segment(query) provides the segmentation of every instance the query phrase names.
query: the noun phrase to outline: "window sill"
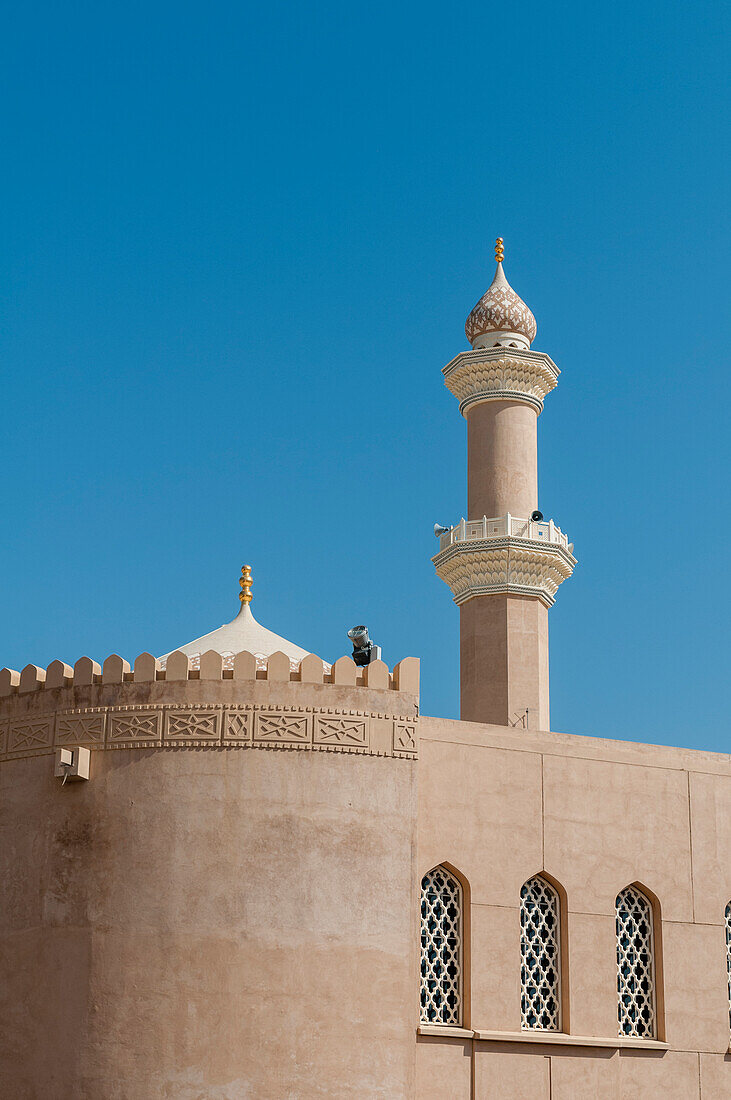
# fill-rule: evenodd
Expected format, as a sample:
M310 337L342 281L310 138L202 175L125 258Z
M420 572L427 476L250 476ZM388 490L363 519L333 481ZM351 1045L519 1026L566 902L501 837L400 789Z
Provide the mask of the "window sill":
M545 1031L532 1031L508 1032L475 1030L475 1038L485 1041L499 1041L587 1047L628 1048L661 1051L669 1050L669 1044L655 1040L617 1037L602 1037L584 1036Z
M482 1041L543 1044L582 1047L647 1050L656 1052L669 1050L669 1044L655 1040L617 1037L599 1037L572 1035L558 1032L540 1031L527 1031L513 1032L478 1030L436 1025L420 1025L417 1034L426 1036L472 1038Z
M433 1025L423 1024L418 1027L417 1032L419 1035L428 1036L467 1038L471 1039L476 1035L472 1029L446 1025Z

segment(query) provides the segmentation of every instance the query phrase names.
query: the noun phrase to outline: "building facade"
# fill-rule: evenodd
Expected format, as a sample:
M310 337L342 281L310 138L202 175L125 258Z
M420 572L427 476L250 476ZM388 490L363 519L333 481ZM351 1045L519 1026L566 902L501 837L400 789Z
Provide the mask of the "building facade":
M311 1097L446 1100L670 1097L717 1100L731 1096L731 756L629 742L550 732L547 614L577 562L567 535L537 511L537 417L560 372L546 354L531 350L536 320L505 279L498 241L496 279L467 319L470 346L443 371L468 425L468 517L440 531L434 564L460 609L462 718L450 721L419 714L419 660L356 665L348 655L329 665L260 625L251 612L251 570L242 570L240 612L232 622L164 656L112 657L0 672L0 1091L14 1100L306 1100Z

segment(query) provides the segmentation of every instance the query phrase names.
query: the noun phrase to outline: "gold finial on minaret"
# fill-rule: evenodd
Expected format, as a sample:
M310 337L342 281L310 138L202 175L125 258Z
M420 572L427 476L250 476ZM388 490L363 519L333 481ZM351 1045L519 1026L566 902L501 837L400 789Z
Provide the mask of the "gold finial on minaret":
M252 571L250 565L244 565L241 570L242 575L239 581L240 586L242 590L238 596L242 604L250 604L252 597L251 591L252 583Z
M495 256L496 262L501 263L504 259L503 238L497 237L495 245Z

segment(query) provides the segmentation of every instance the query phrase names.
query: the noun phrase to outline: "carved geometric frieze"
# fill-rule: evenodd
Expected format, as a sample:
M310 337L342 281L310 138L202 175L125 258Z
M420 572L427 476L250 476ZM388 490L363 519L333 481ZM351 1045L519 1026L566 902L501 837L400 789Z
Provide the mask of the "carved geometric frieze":
M462 352L443 369L444 383L460 404L460 411L463 415L472 404L490 400L518 400L533 406L539 414L542 410L544 397L557 385L559 370L546 353L500 347Z
M164 741L184 741L197 740L205 741L218 740L219 734L219 712L214 709L208 710L170 710L166 712Z
M57 715L55 745L77 744L100 743L104 741L106 713L103 709L90 713L61 713Z
M455 603L459 605L477 596L499 593L536 596L548 607L553 605L559 585L572 574L576 561L571 553L559 544L538 544L527 539L504 538L456 543L436 555L432 560L438 575L451 589Z
M225 745L230 748L292 748L415 758L418 744L416 733L417 718L334 708L215 704L192 704L187 707L165 703L149 703L125 706L100 707L61 711L55 715L20 717L0 719L0 757L6 760L53 752L55 747L77 744L85 745L94 750L184 746L201 748Z
M344 746L364 749L368 747L368 732L367 723L365 717L350 718L320 715L316 715L314 729L314 743L318 745L327 745Z
M51 747L53 743L53 716L46 716L11 720L9 724L8 751L13 752L37 750Z
M307 714L301 713L292 713L284 711L257 711L255 721L254 742L273 744L302 744L310 742L310 737Z
M225 716L223 731L223 737L224 741L245 742L250 742L252 738L252 730L253 722L251 710L228 710Z
M416 751L416 729L415 724L395 721L393 732L393 749L395 753L412 753Z
M108 741L116 744L127 744L131 745L142 742L159 742L161 738L161 727L162 711L143 708L136 710L129 708L123 711L113 712L110 717L110 723L108 735Z

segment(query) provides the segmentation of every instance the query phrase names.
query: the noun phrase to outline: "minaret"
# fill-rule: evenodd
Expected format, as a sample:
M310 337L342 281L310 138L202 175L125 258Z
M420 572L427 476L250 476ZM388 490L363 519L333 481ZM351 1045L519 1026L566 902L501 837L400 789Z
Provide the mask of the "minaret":
M529 349L538 329L533 314L508 283L503 270L503 239L497 238L495 254L497 266L493 282L467 318L465 332L473 350L462 352L443 369L444 379L468 424L468 518L440 533L440 549L433 561L438 575L448 584L460 609L461 719L542 730L550 729L549 703L548 612L560 583L574 572L573 546L552 520L546 522L538 511L537 466L537 421L546 395L557 385L559 370L547 354Z

